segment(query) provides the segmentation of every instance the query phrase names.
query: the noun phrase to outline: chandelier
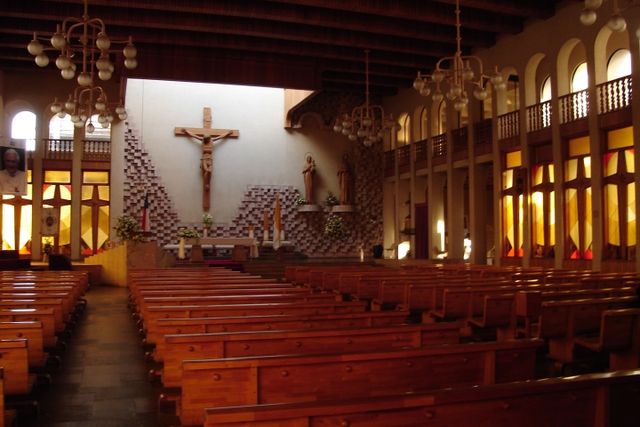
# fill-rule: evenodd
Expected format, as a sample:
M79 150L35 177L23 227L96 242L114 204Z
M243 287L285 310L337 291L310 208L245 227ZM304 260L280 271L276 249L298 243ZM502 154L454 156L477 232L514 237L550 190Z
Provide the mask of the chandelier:
M580 15L580 20L582 24L588 26L594 24L597 19L597 15L596 10L602 6L604 0L584 0L584 8ZM620 32L626 30L626 22L620 14L622 9L620 8L617 0L611 0L611 5L612 13L606 25L614 32ZM627 7L638 3L636 1L628 1Z
M35 58L35 63L40 67L46 67L50 61L46 51L54 51L58 55L54 62L64 80L72 80L80 66L80 71L77 76L78 85L66 102L61 103L56 99L51 107L51 111L61 117L69 113L75 127L83 127L88 118L87 132L92 133L95 128L91 118L96 112L100 124L106 128L115 117L111 111L114 105L110 104L105 90L96 84L96 73L99 80L106 81L111 79L115 68L111 58L111 54L117 55L118 50L111 47L115 45L123 45L124 67L131 70L137 67L137 50L130 37L125 40L111 40L107 35L105 24L101 19L88 17L88 0L84 0L84 12L81 18L69 17L65 18L62 23L57 25L55 33L49 39L34 32L33 38L26 48ZM122 101L122 89L121 98L114 111L122 121L127 118ZM49 40L51 47L44 47L41 41Z
M473 93L474 97L481 101L487 98L488 94L485 82L490 81L496 89L501 90L507 87L501 74L496 70L492 76L484 75L482 62L479 57L471 55L463 55L461 49L461 32L459 0L456 0L455 16L456 22L456 51L454 55L439 59L432 74L422 74L419 70L412 86L423 96L432 96L432 100L436 103L441 102L444 97L442 86L447 85L448 89L446 95L449 100L453 101L453 105L456 111L461 111L468 104L469 100L465 87L467 83L474 86ZM475 75L473 67L479 71L478 76Z
M393 125L393 120L391 114L387 117L382 106L378 105L370 105L369 92L369 50L365 50L365 103L352 109L351 115L346 113L339 116L336 120L333 129L336 133L340 133L346 136L352 141L360 139L365 146L370 147L374 143L382 140L384 135L384 131L390 129Z

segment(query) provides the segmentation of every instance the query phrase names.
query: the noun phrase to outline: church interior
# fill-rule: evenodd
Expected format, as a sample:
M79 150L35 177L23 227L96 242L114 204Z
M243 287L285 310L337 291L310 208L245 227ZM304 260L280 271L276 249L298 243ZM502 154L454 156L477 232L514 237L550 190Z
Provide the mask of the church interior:
M192 0L33 0L0 4L0 287L0 427L151 426L513 426L636 426L640 395L640 257L636 257L636 211L640 202L635 147L640 141L640 97L633 98L633 80L640 77L640 0L443 0L415 1L252 0L240 2Z

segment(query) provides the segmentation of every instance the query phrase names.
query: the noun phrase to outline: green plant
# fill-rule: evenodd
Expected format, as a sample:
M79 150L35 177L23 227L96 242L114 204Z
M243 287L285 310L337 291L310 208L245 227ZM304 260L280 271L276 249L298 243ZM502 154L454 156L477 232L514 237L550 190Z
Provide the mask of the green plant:
M343 221L341 217L337 215L331 214L327 219L325 226L324 232L327 237L335 239L339 239L345 236L345 231Z
M142 231L138 222L137 219L129 215L125 214L117 218L116 223L114 229L119 240L123 241L127 241L138 242L143 240Z
M339 204L339 202L335 195L330 191L329 191L327 196L325 200L325 203L327 207L331 207L335 206Z
M297 195L297 196L294 203L295 203L295 206L301 206L305 204L306 204L306 202L305 198L301 195Z
M181 238L199 238L200 234L194 229L190 228L183 228L178 231L177 236Z
M212 215L207 212L205 212L204 214L203 212L202 221L203 225L208 228L212 226L213 224L213 219Z

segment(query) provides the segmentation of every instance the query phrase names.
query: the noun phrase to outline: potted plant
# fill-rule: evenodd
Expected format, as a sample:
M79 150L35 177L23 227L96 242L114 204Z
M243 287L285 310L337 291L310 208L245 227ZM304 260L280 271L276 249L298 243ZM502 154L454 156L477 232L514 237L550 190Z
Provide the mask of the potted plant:
M142 231L138 222L137 219L129 215L125 214L117 218L114 228L116 235L120 241L125 242L140 242L143 240Z
M329 209L339 204L339 202L335 195L330 191L329 191L327 196L325 200L325 204Z
M343 221L341 217L334 214L330 214L325 225L324 234L328 237L334 239L339 239L344 237L345 233Z
M208 232L210 228L213 224L213 218L211 214L207 212L205 212L202 217L203 229L203 233L204 237L208 237Z

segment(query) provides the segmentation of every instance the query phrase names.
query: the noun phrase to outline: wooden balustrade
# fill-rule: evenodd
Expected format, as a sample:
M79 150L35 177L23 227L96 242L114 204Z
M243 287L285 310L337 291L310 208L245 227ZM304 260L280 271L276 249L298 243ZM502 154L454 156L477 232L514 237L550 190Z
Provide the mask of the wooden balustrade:
M474 135L475 153L476 155L485 154L491 153L492 147L492 123L491 119L485 119L484 121L478 122L474 124Z
M405 145L397 148L397 157L399 172L401 173L405 173L409 172L410 168L410 151L411 145Z
M601 114L619 110L630 106L632 97L632 80L630 76L626 76L621 78L603 83L597 86L598 100L598 113Z
M536 104L527 108L527 131L532 132L540 130L550 126L551 124L551 119L552 109L550 101L547 101L542 103Z
M568 123L587 117L589 109L589 99L587 90L583 90L581 91L568 94L559 98L560 108L560 123L563 124Z
M73 140L69 139L44 139L43 141L45 150L44 151L44 158L54 160L71 160L73 157Z
M83 140L83 160L100 161L110 161L111 155L111 145L110 141L100 140Z
M507 139L517 137L519 134L519 115L518 111L514 111L502 115L497 118L498 124L498 140Z
M433 160L434 164L440 164L446 162L447 150L447 139L446 134L441 134L433 137L432 142L432 150Z

